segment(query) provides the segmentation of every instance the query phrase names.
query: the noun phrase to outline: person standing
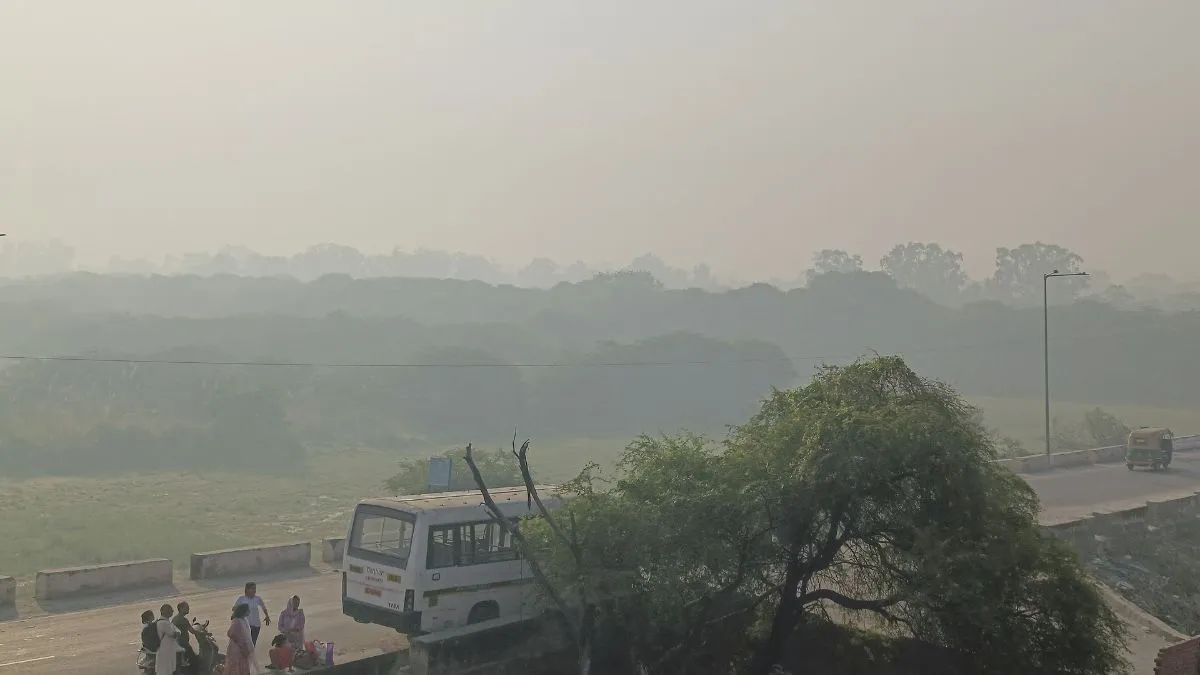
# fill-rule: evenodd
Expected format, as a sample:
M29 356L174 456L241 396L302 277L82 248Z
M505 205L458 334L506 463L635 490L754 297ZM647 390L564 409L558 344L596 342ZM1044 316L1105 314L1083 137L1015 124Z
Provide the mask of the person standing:
M164 604L160 609L160 617L156 624L160 645L155 658L155 675L174 675L177 667L178 654L180 650L177 640L178 632L171 620L174 611L170 604Z
M252 644L256 646L263 624L269 626L271 622L268 608L262 598L258 596L255 582L250 582L245 585L244 594L235 600L234 609L241 604L249 605L250 613L247 621L250 629Z
M286 637L288 642L293 649L304 649L305 617L304 612L300 607L300 599L299 595L293 595L289 601L286 609L281 612L278 621L278 628L282 635Z
M250 665L254 662L254 646L248 621L251 611L251 606L246 603L238 603L235 607L231 616L231 621L227 634L229 640L226 650L226 657L224 667L224 675L250 675L257 670Z

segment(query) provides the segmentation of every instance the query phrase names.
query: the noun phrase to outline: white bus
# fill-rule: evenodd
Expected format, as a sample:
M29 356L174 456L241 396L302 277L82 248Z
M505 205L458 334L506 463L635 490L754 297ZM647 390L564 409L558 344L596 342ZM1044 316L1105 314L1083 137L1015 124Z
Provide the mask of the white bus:
M359 501L348 528L342 568L342 612L356 621L387 626L405 634L424 634L503 617L526 616L542 610L536 583L512 541L490 515L479 491L461 491ZM498 488L489 491L504 515L512 521L537 513L537 505L529 505L526 488ZM547 508L555 508L563 502L552 486L538 486L538 492Z

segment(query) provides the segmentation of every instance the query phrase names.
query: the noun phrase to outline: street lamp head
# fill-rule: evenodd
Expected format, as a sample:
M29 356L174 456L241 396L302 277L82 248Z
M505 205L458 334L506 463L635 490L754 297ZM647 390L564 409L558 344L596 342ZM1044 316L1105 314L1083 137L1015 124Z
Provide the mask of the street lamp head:
M1045 279L1056 277L1070 277L1091 276L1086 272L1076 272L1062 273L1057 269L1055 269L1050 272L1042 274Z

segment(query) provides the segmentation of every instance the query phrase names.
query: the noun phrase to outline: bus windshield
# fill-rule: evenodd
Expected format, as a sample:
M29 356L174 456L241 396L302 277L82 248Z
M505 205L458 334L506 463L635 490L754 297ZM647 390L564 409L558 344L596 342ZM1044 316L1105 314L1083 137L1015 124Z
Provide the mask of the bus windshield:
M411 514L384 508L368 506L360 506L356 512L350 540L348 544L348 551L359 557L383 564L405 569L410 555L414 530L414 518Z

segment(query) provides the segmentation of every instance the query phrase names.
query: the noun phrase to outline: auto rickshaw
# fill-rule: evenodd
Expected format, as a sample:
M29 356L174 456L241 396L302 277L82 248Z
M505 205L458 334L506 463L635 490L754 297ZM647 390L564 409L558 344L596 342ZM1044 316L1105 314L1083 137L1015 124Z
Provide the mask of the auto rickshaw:
M1164 469L1170 465L1173 455L1173 444L1174 436L1170 429L1159 427L1142 427L1131 432L1128 437L1125 462L1128 469L1132 470L1136 467L1149 467L1153 470Z

